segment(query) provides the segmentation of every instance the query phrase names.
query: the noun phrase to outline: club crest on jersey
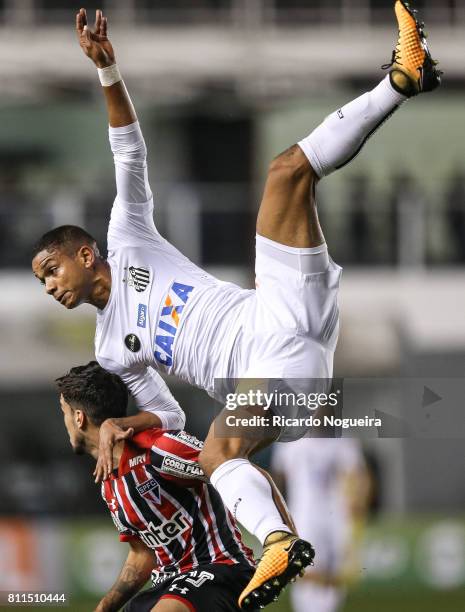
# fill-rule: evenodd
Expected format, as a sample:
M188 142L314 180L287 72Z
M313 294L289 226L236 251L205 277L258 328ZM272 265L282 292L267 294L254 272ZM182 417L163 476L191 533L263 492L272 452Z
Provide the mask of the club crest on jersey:
M177 282L174 282L171 286L166 297L160 314L155 339L154 356L158 363L169 368L173 362L173 345L179 325L182 313L194 287Z
M160 487L157 481L153 477L147 481L137 486L137 489L140 495L147 499L151 501L155 501L155 503L160 504L161 502L160 491Z
M150 272L146 268L130 266L124 269L127 270L127 278L122 282L127 282L128 286L132 287L138 292L143 292L149 284L150 280Z

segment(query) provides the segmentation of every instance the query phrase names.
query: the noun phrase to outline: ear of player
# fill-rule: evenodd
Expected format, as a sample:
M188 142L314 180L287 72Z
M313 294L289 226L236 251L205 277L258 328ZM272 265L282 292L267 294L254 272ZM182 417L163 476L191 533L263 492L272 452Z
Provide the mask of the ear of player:
M238 602L241 609L251 611L263 608L277 599L282 590L299 575L303 575L304 568L312 564L315 554L313 547L306 541L292 535L266 546L251 581L241 595Z
M417 11L403 0L397 0L395 4L395 11L399 28L399 36L396 48L394 49L391 63L384 65L382 69L391 69L390 78L392 86L400 93L410 97L436 89L441 83L442 72L437 69L437 62L432 59L426 40L426 35L424 31L424 23L420 23L416 17Z

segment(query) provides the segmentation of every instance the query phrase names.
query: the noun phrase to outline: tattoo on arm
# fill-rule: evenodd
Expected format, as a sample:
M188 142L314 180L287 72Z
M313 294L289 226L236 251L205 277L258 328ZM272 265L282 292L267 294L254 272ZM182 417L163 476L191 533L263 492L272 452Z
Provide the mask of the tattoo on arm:
M97 608L98 612L111 612L119 610L122 606L130 600L133 595L137 593L147 580L148 576L143 572L141 572L141 568L126 562L116 582L102 600Z

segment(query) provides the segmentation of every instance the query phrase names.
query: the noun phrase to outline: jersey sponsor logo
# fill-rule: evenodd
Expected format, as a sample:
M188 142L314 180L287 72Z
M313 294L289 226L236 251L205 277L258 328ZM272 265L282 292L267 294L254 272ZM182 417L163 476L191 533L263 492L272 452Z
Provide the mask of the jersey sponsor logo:
M148 529L137 532L141 539L149 548L155 548L161 545L167 545L183 533L189 528L189 524L180 510L173 516L172 520L166 521L159 526L155 526L152 521L148 525Z
M147 306L144 304L139 303L138 307L137 326L143 328L147 327L146 326L147 318Z
M127 270L127 279L123 279L127 282L128 286L132 287L138 292L143 292L147 287L150 281L150 272L146 268L130 266L124 270Z
M129 459L129 467L132 468L136 467L136 466L145 462L145 453L143 454Z
M141 344L139 339L135 334L131 333L126 336L124 341L126 346L130 351L135 353L139 351L141 347Z
M182 477L199 477L204 475L202 470L197 463L183 460L168 455L164 457L161 468L163 472Z
M171 434L165 434L166 436L179 441L192 448L198 450L202 450L204 445L202 441L195 437L182 430L175 435Z
M147 481L137 486L137 490L140 495L146 498L159 504L161 503L160 491L160 487L157 481L153 477Z
M169 368L173 363L173 346L182 313L194 287L177 282L174 282L170 288L164 302L160 315L155 338L155 345L154 356L158 363Z

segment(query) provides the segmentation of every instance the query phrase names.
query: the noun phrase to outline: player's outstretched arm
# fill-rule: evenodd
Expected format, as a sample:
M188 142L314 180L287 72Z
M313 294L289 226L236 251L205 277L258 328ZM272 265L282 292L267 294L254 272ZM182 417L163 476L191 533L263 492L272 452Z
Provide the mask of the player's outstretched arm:
M156 566L154 555L140 540L131 540L129 553L118 578L112 587L99 603L95 612L115 612L120 609L143 587L150 577L151 572Z
M88 27L86 9L80 9L76 16L76 31L80 45L85 55L91 59L100 72L101 79L106 84L103 88L107 106L110 127L122 127L127 126L138 120L132 103L123 81L118 76L118 72L115 60L115 53L108 37L108 23L101 10L96 11L95 24L93 30Z

